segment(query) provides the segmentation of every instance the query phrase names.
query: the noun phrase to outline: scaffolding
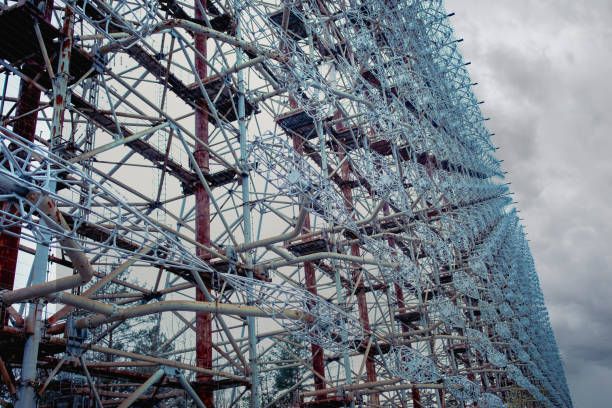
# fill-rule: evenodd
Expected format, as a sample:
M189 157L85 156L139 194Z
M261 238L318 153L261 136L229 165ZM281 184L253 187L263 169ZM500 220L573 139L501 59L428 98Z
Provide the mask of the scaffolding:
M0 338L1 405L21 407L190 406L223 407L572 407L572 402L530 251L466 69L441 0L33 0L5 1L0 10L0 279L2 307ZM271 380L289 369L296 374L290 387L271 390Z

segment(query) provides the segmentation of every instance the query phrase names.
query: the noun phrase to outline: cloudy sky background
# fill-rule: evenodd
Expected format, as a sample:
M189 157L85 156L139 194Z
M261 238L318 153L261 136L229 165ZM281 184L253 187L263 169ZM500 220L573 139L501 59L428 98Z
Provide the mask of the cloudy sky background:
M559 347L565 364L568 383L575 407L580 408L612 406L612 252L609 247L612 234L612 120L610 115L612 90L612 2L608 0L573 1L569 0L446 0L447 11L457 13L451 20L458 38L465 38L460 47L465 60L473 62L468 68L474 81L480 83L475 88L477 98L484 100L483 113L492 119L487 124L506 170L526 229Z

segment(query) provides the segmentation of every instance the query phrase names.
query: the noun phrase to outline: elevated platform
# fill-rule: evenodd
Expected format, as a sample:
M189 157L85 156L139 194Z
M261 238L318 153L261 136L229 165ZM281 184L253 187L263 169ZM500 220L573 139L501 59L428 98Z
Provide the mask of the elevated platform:
M328 244L326 240L322 239L315 239L313 240L305 241L293 244L286 247L290 252L297 256L303 256L319 252L324 252L328 251Z
M296 14L289 10L287 29L289 34L293 39L298 40L302 40L308 38L308 33L306 27L303 22ZM284 10L280 10L272 14L268 17L277 24L282 27L283 14Z
M194 190L194 186L200 182L198 176L193 172L185 168L173 159L157 149L141 138L125 144L127 146L146 159L162 169L165 166L167 173L174 177L181 183L184 193L188 194L192 194ZM127 138L134 133L122 126L118 127L115 121L108 115L100 111L95 107L77 95L73 95L71 99L73 106L82 114L112 134L120 134ZM210 189L217 187L236 181L239 177L232 169L226 169L215 173L204 174L204 178L209 182Z
M238 104L238 91L227 81L223 78L216 76L212 76L203 81L203 85L209 98L215 107L220 118L230 122L235 122L238 118L237 114ZM207 110L207 104L199 84L195 83L188 86L190 93L187 101L191 101ZM245 116L247 117L255 110L255 106L249 101L245 99ZM208 116L211 123L216 124L213 116Z
M23 330L9 327L0 328L0 354L5 363L9 364L14 363L19 365L22 361L26 338ZM66 352L66 347L64 346L53 344L43 341L41 341L39 349L39 360L57 355Z
M344 128L337 130L331 129L331 133L332 135L338 143L334 141L331 142L331 146L339 144L345 149L349 151L359 148L363 147L363 138L364 134L360 127L355 126L350 128Z
M392 347L391 343L385 342L379 342L377 348L374 343L371 346L367 356L370 360L376 355L380 354L385 355L391 351ZM362 342L358 348L357 351L363 354L365 354L367 347L367 343ZM379 348L380 348L381 353L379 353Z
M238 180L239 178L238 174L232 169L227 169L212 173L204 174L204 178L208 181L210 189L232 183Z
M246 277L249 276L249 271L240 265L235 265L233 271L230 267L230 264L226 261L216 261L209 264L217 273L234 273L240 276ZM200 272L200 277L205 284L210 288L217 291L221 290L224 284L224 282L218 280L218 278L213 274L209 272ZM192 269L187 266L185 268L173 267L168 267L167 270L181 277L187 281L195 284L195 280ZM253 272L253 278L259 280L268 282L272 281L269 277L257 272ZM225 284L225 291L233 290L231 284Z
M451 347L452 351L455 355L462 355L466 354L469 347L468 346L466 343L459 343L455 344Z
M192 187L198 180L196 175L192 172L186 169L164 154L142 139L138 139L125 144L130 148L143 157L156 165L161 167L165 164L167 172L179 180L186 192L192 192ZM118 126L111 116L101 112L94 106L77 95L72 95L71 100L74 107L82 114L110 133L116 135L121 135L124 137L129 137L134 133L122 126Z
M52 66L56 66L62 34L59 30L44 20L37 9L28 1L0 11L0 35L11 40L0 42L0 57L15 65L28 61L22 67L22 72L49 90L52 86L34 28L35 23L39 25L42 37ZM166 165L166 171L180 181L186 193L192 193L194 184L199 180L194 173L186 169L142 139L139 139L126 144L130 148L158 166ZM72 94L71 101L73 107L98 125L114 135L131 136L132 132L116 123L113 118L102 112L78 95ZM77 47L72 47L70 66L70 84L83 77L93 65L93 58ZM165 75L165 68L156 60L137 46L128 48L140 63L147 65L155 76ZM226 170L219 174L213 174L207 177L213 187L226 184L234 180ZM102 15L89 6L89 13L98 18ZM181 91L180 81L176 80L177 92ZM191 93L186 87L184 93Z
M46 51L53 69L57 69L60 53L61 42L63 35L60 30L44 20L39 10L31 3L27 1L21 1L6 9L0 10L0 38L11 39L0 42L0 57L15 66L21 66L21 72L31 78L36 78L36 82L50 90L52 86L51 79L46 70L46 65L40 45L35 30L35 25L38 25ZM87 74L93 65L93 58L86 52L73 46L71 50L69 69L70 76L68 84L72 84ZM92 72L90 76L96 73Z
M94 223L79 220L77 225L76 232L80 235L96 242L103 243L112 239L117 247L130 251L136 251L140 248L137 244L130 240L123 238L121 234L114 233L113 230ZM74 228L75 220L72 215L62 212L62 215L70 228Z
M314 120L302 110L294 110L279 116L276 119L277 124L286 132L290 135L297 135L306 140L310 140L317 137Z
M229 33L233 33L233 28L231 24L231 17L227 14L220 14L217 8L213 4L213 2L209 0L206 5L207 12L213 16L209 21L212 28L217 31ZM174 0L161 0L160 5L161 9L165 11L174 18L187 20L201 25L206 26L206 21L191 17L186 13L179 3Z
M192 106L207 109L207 105L202 92L197 84L186 85L174 75L168 71L166 66L160 62L159 58L150 54L143 48L137 44L133 44L129 47L125 48L125 52L163 84L167 81L170 90L186 103ZM231 122L237 121L237 90L232 88L230 84L226 84L224 78L213 76L204 81L204 85L206 92L213 103L221 119ZM88 2L84 10L94 21L106 21L105 15ZM220 15L217 20L212 19L211 24L215 21L217 28L226 30L230 28L231 19L227 16ZM186 13L177 9L178 5L173 1L165 1L166 7L173 10L184 17ZM245 106L245 113L247 117L255 110L255 106L247 100ZM110 25L109 32L118 32L117 28ZM201 23L201 21L187 17L188 20ZM210 116L211 123L216 124L214 118ZM79 0L78 5L83 6L83 2Z
M407 325L419 325L421 322L422 315L420 312L416 311L409 311L407 312L399 313L395 315L395 319L402 323L406 324Z
M440 274L439 277L439 281L441 285L447 284L452 282L452 274L448 273L450 274Z

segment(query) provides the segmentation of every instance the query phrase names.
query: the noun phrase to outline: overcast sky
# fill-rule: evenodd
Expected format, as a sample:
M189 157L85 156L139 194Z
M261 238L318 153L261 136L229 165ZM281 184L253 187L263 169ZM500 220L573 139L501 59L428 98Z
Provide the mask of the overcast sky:
M489 130L496 134L493 139L516 196L535 260L553 326L566 368L567 378L575 408L612 407L612 252L609 247L612 234L612 119L610 115L612 92L612 0L446 0L447 11L457 13L451 20L458 38L465 38L460 47L474 81L480 83L475 88L478 99L484 100L483 113L492 119L487 123Z

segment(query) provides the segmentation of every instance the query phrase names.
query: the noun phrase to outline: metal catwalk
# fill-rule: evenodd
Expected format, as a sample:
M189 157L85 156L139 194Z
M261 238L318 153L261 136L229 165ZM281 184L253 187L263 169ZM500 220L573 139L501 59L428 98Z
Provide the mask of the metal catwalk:
M119 0L4 1L0 14L0 278L2 309L0 336L0 405L21 407L381 407L572 407L571 400L532 257L469 79L442 1L390 0Z

